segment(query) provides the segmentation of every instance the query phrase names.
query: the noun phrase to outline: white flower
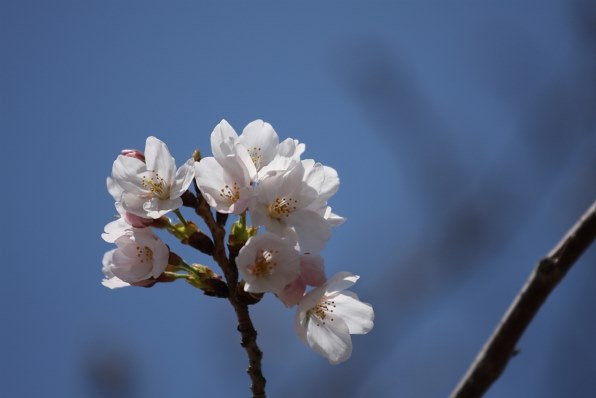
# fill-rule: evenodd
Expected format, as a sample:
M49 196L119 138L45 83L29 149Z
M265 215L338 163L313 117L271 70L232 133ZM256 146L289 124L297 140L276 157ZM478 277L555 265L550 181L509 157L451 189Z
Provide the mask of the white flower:
M108 188L117 202L121 202L123 207L126 211L141 217L156 219L169 212L178 208L183 204L180 197L187 189L194 177L193 159L190 159L176 171L175 161L164 142L154 137L148 137L146 141L145 153L145 162L137 158L123 155L119 155L113 165L111 181L108 179ZM116 188L109 186L115 184ZM118 199L119 191L122 191Z
M118 247L114 250L107 253L104 257L103 271L108 281L115 277L124 282L129 284L153 278L159 277L167 267L169 254L169 250L165 243L152 233L149 228L134 228L131 235L124 235L116 239L115 243Z
M249 200L253 198L253 190L251 183L256 175L256 169L245 147L239 143L239 138L235 130L223 119L214 129L211 135L211 144L214 157L205 157L195 164L195 176L197 184L203 196L209 205L221 213L228 213L241 214L247 209Z
M197 184L203 196L209 205L221 213L228 213L241 214L247 209L249 202L254 196L250 178L240 163L236 161L236 155L230 155L223 162L225 166L212 157L203 158L201 161L195 163L195 173Z
M239 273L245 281L244 291L256 293L271 292L278 293L288 284L300 275L300 256L298 251L294 247L296 243L287 239L283 239L278 236L268 232L251 237L240 251L236 261Z
M325 180L319 175L325 172L324 168L318 167L306 174L302 163L297 163L293 168L286 172L270 176L261 181L258 186L258 192L255 200L251 204L251 219L255 225L263 225L269 231L282 236L288 235L288 229L293 228L297 234L298 242L301 251L317 254L323 249L331 234L330 226L327 221L318 211L318 196L322 186L320 182ZM332 190L333 186L325 187L325 192ZM315 206L316 210L311 208L311 205Z
M360 301L357 295L350 291L344 291L356 282L359 277L347 272L340 272L323 285L314 289L301 300L296 317L296 330L299 337L314 350L328 359L331 364L337 364L346 360L350 357L352 350L351 334L367 334L373 327L374 312L371 305Z
M292 152L292 147L290 143L286 143L280 148L278 135L270 124L260 120L256 120L248 124L243 130L242 134L239 137L228 121L222 120L216 127L212 133L211 138L211 143L212 151L216 160L225 167L222 161L231 154L235 154L237 159L248 172L252 181L256 181L259 171L279 155L279 150L286 152Z

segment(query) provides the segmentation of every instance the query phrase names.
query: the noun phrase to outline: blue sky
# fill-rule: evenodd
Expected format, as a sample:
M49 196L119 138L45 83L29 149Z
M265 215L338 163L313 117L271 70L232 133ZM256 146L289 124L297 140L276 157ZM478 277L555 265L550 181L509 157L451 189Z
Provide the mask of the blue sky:
M334 368L300 342L293 329L293 313L269 296L253 309L270 397L323 396L332 392L348 397L444 397L451 391L535 264L558 240L595 197L595 96L594 7L589 1L548 1L537 7L530 2L410 1L388 2L82 2L0 1L0 127L3 139L5 233L1 248L4 265L1 372L6 397L112 397L92 387L98 369L109 369L130 382L130 397L248 396L246 357L239 344L232 309L226 301L207 297L181 283L111 291L101 286L101 255L111 248L99 236L116 211L104 183L121 148L143 148L146 136L154 135L166 142L180 166L196 148L209 152L209 133L223 117L238 130L258 117L272 124L282 139L292 137L306 143L306 156L337 169L342 185L330 205L349 220L335 231L324 253L328 275L345 269L362 276L353 290L376 308L376 326L369 336L355 336L353 358ZM588 397L594 389L596 324L591 304L595 298L593 249L580 261L549 300L521 343L521 353L486 397L513 396ZM179 250L189 261L208 261L185 247Z

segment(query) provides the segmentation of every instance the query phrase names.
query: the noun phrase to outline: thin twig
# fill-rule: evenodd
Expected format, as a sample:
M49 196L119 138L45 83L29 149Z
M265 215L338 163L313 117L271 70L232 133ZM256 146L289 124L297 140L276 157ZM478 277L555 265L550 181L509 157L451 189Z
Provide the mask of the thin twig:
M506 367L511 357L515 356L517 343L537 312L550 294L581 255L592 243L596 236L596 201L590 207L553 250L543 259L538 263L522 289L511 305L501 321L470 367L468 371L449 398L474 398L481 397L500 376Z
M230 260L226 255L224 238L226 232L224 227L225 221L225 217L219 217L216 221L210 207L202 197L197 188L197 196L198 202L195 209L196 212L205 222L210 231L214 241L214 251L212 256L222 270L227 281L229 293L228 299L233 307L237 317L238 323L238 330L241 334L241 345L246 350L249 360L249 366L247 370L252 382L251 387L253 398L265 398L265 388L266 380L263 375L261 365L262 353L256 341L257 333L250 317L247 303L240 299L241 295L239 291L238 274L234 259L236 253L230 253Z

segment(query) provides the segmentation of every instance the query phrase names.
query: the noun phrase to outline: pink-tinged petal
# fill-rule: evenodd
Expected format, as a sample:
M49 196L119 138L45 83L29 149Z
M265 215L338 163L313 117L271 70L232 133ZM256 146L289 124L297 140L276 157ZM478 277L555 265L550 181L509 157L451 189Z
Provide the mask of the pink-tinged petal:
M287 224L294 227L298 236L298 243L302 252L305 252L317 254L324 248L331 235L331 229L324 218L314 212L307 210L298 210L291 213L287 219Z
M301 256L300 264L301 268L301 277L303 281L307 284L311 286L320 286L324 284L326 280L326 277L324 271L324 261L322 256L314 254L305 254Z
M144 162L145 161L145 157L143 152L139 150L135 149L124 149L121 151L121 155L128 157L132 157L140 160Z
M125 212L123 217L126 221L129 224L134 227L139 228L143 228L147 227L153 223L154 219L150 218L141 217L132 213L128 212Z
M180 167L176 173L176 178L174 183L170 191L170 197L180 197L188 188L195 176L194 159L190 159Z
M366 334L374 327L374 312L372 307L370 304L359 301L357 295L350 291L343 291L332 298L336 305L334 309L334 315L342 318L348 327L350 334Z
M304 295L306 284L302 278L298 278L292 282L285 287L282 291L278 293L277 297L283 302L285 306L289 308L298 304Z
M146 165L147 169L157 172L165 181L174 181L176 170L175 161L170 152L166 144L160 140L152 136L147 138L145 151Z
M325 294L327 296L333 295L346 289L350 287L355 284L359 277L348 272L340 272L336 274L326 283Z
M352 343L348 327L342 319L338 317L328 317L324 320L320 320L314 316L310 316L306 324L306 339L308 344L312 349L328 359L331 364L335 365L345 361L351 356L352 350Z

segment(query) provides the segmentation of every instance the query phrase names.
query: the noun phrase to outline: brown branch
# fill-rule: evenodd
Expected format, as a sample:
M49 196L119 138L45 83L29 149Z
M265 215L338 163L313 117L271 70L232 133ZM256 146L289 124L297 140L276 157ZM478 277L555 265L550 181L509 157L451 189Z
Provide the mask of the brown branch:
M224 227L227 217L221 216L214 217L210 207L202 197L197 188L197 202L195 202L195 211L205 222L210 231L214 241L214 250L212 256L222 270L228 285L229 294L228 299L235 311L238 322L238 330L241 334L241 346L246 350L249 360L249 366L247 370L252 382L251 387L253 398L265 398L265 388L266 380L263 375L261 365L262 353L256 341L257 334L249 314L248 303L242 299L244 292L238 282L238 272L234 259L237 254L236 250L230 250L230 259L226 255L224 239L226 231Z
M581 255L592 243L596 236L596 201L591 206L552 251L537 264L533 272L493 333L472 364L469 369L452 394L449 398L472 398L481 397L500 376L506 367L511 357L516 354L516 345L529 324L549 295Z

